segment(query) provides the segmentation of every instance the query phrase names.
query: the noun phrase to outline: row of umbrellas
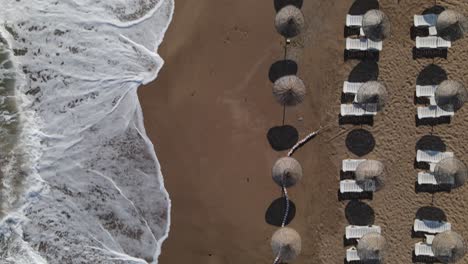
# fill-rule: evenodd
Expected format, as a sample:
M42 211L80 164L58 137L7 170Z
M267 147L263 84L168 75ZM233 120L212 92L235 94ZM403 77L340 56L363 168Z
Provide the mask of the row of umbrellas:
M302 168L299 162L295 159L291 157L282 157L277 160L272 169L272 180L282 188L286 201L286 210L281 228L274 233L271 239L271 246L275 259L274 263L292 262L298 257L301 251L301 238L298 232L291 228L285 226L288 214L289 200L286 189L295 185L303 176ZM298 105L304 100L306 93L306 87L303 81L295 75L287 75L279 78L274 82L272 92L276 101L284 107ZM278 12L275 19L275 26L278 32L287 39L297 36L305 29L305 20L301 10L293 4L282 7Z

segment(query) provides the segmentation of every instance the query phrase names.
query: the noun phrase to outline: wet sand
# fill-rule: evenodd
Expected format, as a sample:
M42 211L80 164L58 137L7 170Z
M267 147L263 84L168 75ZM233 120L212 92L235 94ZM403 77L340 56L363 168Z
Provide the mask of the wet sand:
M154 144L172 201L171 232L162 249L160 264L185 263L271 263L273 259L269 239L276 228L266 223L265 212L272 201L280 196L280 191L271 179L270 171L275 160L286 153L272 150L266 139L268 129L281 123L282 108L272 97L268 71L271 64L283 58L282 40L273 27L274 11L272 0L252 1L247 5L238 1L214 0L177 0L174 18L159 52L166 62L157 80L139 91L148 133ZM338 118L342 84L360 61L343 61L344 42L343 31L345 16L351 6L351 1L305 1L303 9L308 25L307 32L293 41L288 57L297 61L300 75L309 89L304 104L287 110L286 123L296 127L301 137L323 125L328 127L323 133L299 150L294 156L303 165L304 177L302 182L290 190L290 195L297 208L296 216L290 225L302 235L303 251L296 263L343 263L346 248L343 244L344 228L348 223L350 208L347 201L338 201L341 159L356 158L355 150L346 146L346 139L354 129L366 129L376 141L372 151L363 157L383 160L388 168L385 188L374 196L372 201L367 200L376 224L381 226L389 244L388 259L395 263L411 263L411 252L419 239L411 237L411 226L418 208L430 205L433 197L429 194L417 194L414 189L417 171L414 167L415 148L417 140L431 132L441 138L449 149L467 163L468 137L464 131L468 124L467 108L462 109L449 124L416 127L414 94L417 76L422 69L433 62L441 66L449 76L466 82L467 39L458 42L449 50L448 59L425 59L413 60L411 51L414 43L409 34L413 16L431 5L426 1L380 1L380 7L392 20L393 36L385 41L378 65L378 79L384 82L389 90L390 100L384 112L376 117L372 126L338 125ZM443 209L454 230L468 238L468 226L465 222L468 198L464 187L449 194L436 194L434 205ZM468 5L458 1L440 2L444 6L468 11Z

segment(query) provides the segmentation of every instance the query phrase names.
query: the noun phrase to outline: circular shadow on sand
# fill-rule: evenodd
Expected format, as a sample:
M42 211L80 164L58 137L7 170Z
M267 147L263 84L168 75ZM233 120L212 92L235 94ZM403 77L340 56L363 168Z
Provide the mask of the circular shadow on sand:
M298 70L298 66L296 62L292 60L279 60L281 61L277 61L271 65L269 70L268 77L269 75L269 80L274 83L276 80L284 76L291 75L296 75Z
M431 7L424 10L422 14L424 15L429 14L438 14L442 13L445 9L443 6L437 5L435 5Z
M363 15L368 11L374 9L379 9L379 4L378 0L355 0L350 9L349 10L348 14L353 15Z
M349 150L354 154L360 157L365 155L369 153L374 149L375 145L375 140L373 136L369 131L362 129L356 129L354 130L353 130L349 133L348 134L346 138L346 145Z
M418 140L416 144L416 150L432 150L436 151L445 152L446 150L446 145L442 140L440 137L432 135L425 135Z
M373 209L367 204L363 202L356 200L351 200L346 206L345 211L345 215L348 222L352 225L361 225L359 226L373 225L375 220L375 214Z
M447 221L447 219L446 215L442 209L436 207L430 206L426 206L418 209L416 216L417 219L425 220L440 221Z
M267 138L269 143L273 149L277 151L281 151L286 150L291 148L298 142L299 136L297 129L295 127L288 125L282 126L277 126L270 128L267 134Z
M286 202L284 197L280 197L282 198L278 198L271 203L266 212L265 217L265 221L269 224L275 226L281 226L286 209ZM288 215L286 219L286 225L287 225L293 220L295 216L296 210L295 204L290 200L289 203L290 204L289 211Z
M434 64L427 65L419 74L416 81L417 86L418 85L435 85L439 84L444 81L447 80L447 75L446 71L439 66Z
M303 5L303 0L274 0L274 6L277 13L281 8L282 8L288 5L293 5L300 9Z
M350 82L365 82L373 80L377 80L379 75L379 67L376 61L362 61L353 68L349 75L348 80Z

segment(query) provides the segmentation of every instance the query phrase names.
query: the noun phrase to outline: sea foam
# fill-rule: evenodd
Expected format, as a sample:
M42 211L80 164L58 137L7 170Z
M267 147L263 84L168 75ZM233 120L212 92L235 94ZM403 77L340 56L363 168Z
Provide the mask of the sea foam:
M1 0L0 19L0 143L1 181L0 264L71 263L157 263L161 244L168 234L170 222L170 201L165 188L158 161L152 145L145 132L141 108L137 96L137 88L155 79L163 63L156 51L172 18L174 4L172 0L15 0Z

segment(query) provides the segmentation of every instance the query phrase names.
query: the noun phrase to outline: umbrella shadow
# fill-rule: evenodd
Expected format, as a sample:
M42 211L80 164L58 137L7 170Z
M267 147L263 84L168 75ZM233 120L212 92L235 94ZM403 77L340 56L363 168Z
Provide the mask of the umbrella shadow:
M379 4L378 0L355 0L348 12L348 14L353 15L363 15L368 11L374 9L379 9Z
M439 66L434 64L430 64L423 69L421 71L418 75L416 82L417 85L437 85L444 81L448 79L447 73L444 69Z
M444 211L441 209L437 207L430 206L426 206L418 209L416 213L416 219L425 220L438 221L442 221L446 222L447 221L447 217Z
M374 81L378 79L379 73L379 68L378 64L374 61L361 61L352 69L348 77L348 81L351 82L363 82Z
M297 130L295 127L288 125L281 126L276 126L269 129L267 133L267 139L270 145L274 150L279 151L287 150L293 147L297 143L299 139L299 135Z
M435 5L431 7L426 9L422 12L422 15L432 14L436 14L438 15L444 11L445 11L445 7L439 5Z
M280 198L275 199L269 206L265 214L265 222L271 225L281 227L284 216L286 209L286 202L284 197L280 197ZM290 205L288 215L286 219L285 225L287 225L294 219L296 211L296 207L294 203L290 200L289 203Z
M355 129L348 133L348 134L345 141L346 143L346 147L354 154L360 157L361 157L370 153L375 147L375 143L376 145L375 139L372 134L368 131L364 129Z
M352 200L346 205L345 210L345 214L346 218L350 225L357 225L362 226L373 225L375 221L375 213L373 209L367 204L361 201L356 200Z
M277 12L284 7L288 5L293 5L300 9L303 5L303 0L275 0L273 1L274 7L276 11Z
M418 140L416 144L416 151L419 150L432 150L436 151L445 152L447 148L446 144L443 141L440 137L433 135L425 135Z
M270 67L268 75L269 76L269 80L273 83L278 79L284 76L291 75L296 75L298 71L298 66L296 62L292 60L280 60L275 62L270 66Z

